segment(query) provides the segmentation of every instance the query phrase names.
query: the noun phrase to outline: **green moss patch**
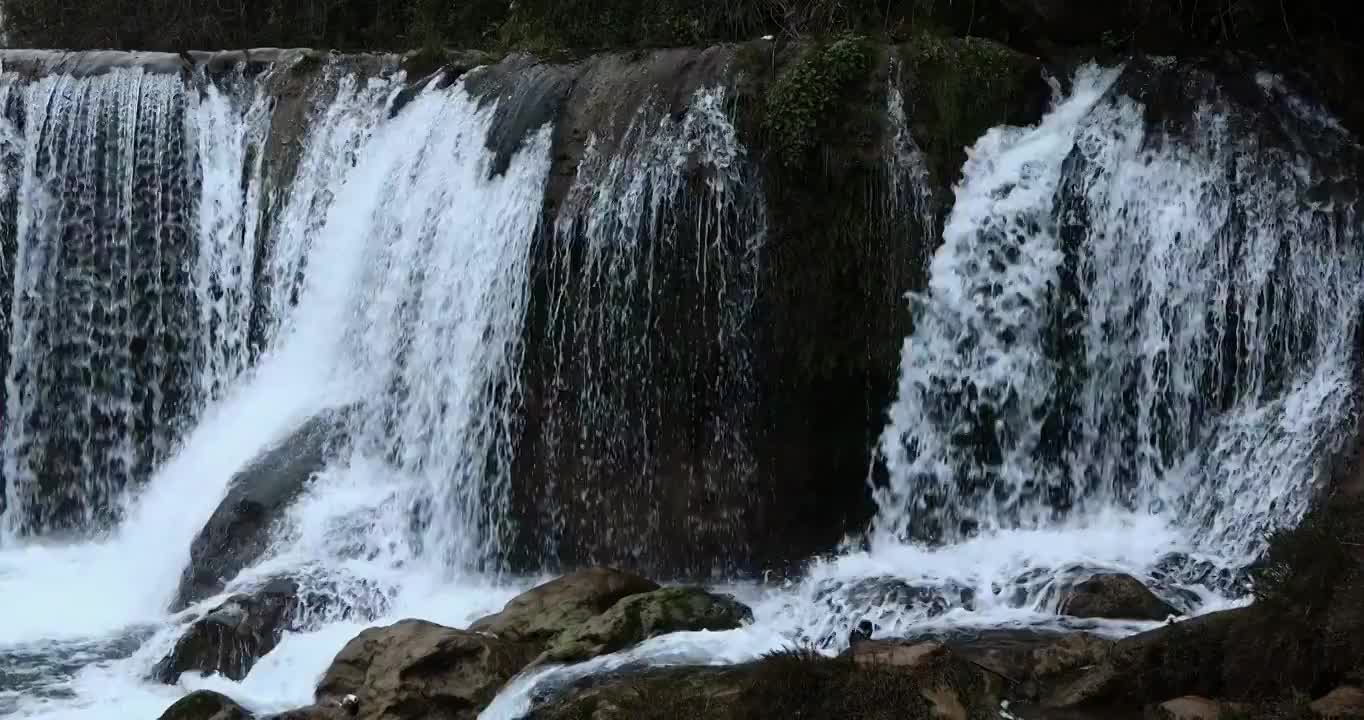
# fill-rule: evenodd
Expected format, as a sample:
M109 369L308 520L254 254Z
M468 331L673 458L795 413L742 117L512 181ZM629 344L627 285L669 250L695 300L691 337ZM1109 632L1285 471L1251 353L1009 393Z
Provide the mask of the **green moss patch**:
M986 130L1003 122L1030 122L1039 114L1045 98L1042 92L1041 64L1038 60L991 41L974 38L949 38L920 32L908 43L899 47L899 56L910 87L912 132L929 156L934 177L948 187L954 182L965 157L964 150L975 142Z
M866 38L846 33L827 44L808 48L799 62L782 74L768 91L764 116L764 127L772 136L772 151L778 153L783 163L789 166L803 165L820 142L822 133L837 126L839 103L860 85L871 65L872 53Z

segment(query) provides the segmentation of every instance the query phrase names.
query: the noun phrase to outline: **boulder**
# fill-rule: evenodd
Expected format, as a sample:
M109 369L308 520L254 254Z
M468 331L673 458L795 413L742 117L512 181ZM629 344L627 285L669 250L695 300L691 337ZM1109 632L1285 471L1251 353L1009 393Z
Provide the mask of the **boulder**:
M604 613L566 630L553 640L536 662L577 662L624 649L654 637L674 632L707 630L714 631L734 629L752 620L752 610L729 596L713 594L698 588L669 588L630 596L620 600Z
M745 690L752 673L747 667L681 667L585 678L562 690L545 702L538 703L524 720L673 720L690 717L720 720L736 717L733 711Z
M1322 720L1342 720L1358 718L1364 718L1364 690L1354 687L1345 686L1338 688L1325 696L1314 701L1309 706L1313 714Z
M342 435L348 413L344 410L332 410L313 417L271 449L264 452L230 480L226 496L191 544L189 564L183 573L172 609L177 610L222 591L226 584L243 569L258 560L268 548L270 527L303 491L313 476L323 468L329 451Z
M1152 720L1219 720L1223 715L1225 709L1221 703L1209 699L1196 696L1187 696L1167 701L1150 709L1146 716Z
M323 676L315 694L319 706L336 707L348 702L346 697L355 696L353 717L363 720L398 720L439 717L443 720L473 720L503 686L534 657L536 647L478 633L458 630L419 620L405 620L390 626L366 629L343 648Z
M1247 698L1255 686L1268 687L1271 677L1254 675L1237 670L1237 661L1263 651L1252 641L1264 633L1259 624L1262 620L1253 606L1200 616L1116 641L1103 656L1076 672L1061 677L1044 689L1041 699L1046 706L1056 708L1141 706L1158 699L1190 695ZM1275 669L1266 665L1265 673Z
M1046 694L1048 688L1102 663L1114 646L1114 642L1088 633L1068 633L1028 630L1001 630L980 631L958 636L948 635L940 639L956 655L1007 680L1011 686L1011 694L1026 700L1034 700Z
M490 634L506 640L546 643L566 630L581 624L608 610L620 600L629 596L659 590L658 584L638 576L606 568L594 568L576 572L540 585L514 598L498 613L478 620L471 625L470 631Z
M163 712L158 720L249 720L254 717L234 701L224 695L210 691L197 691L180 699Z
M929 717L945 720L965 720L979 716L966 710L972 707L996 708L1004 696L1008 679L966 659L938 641L884 640L863 642L844 653L857 667L871 669L891 669L907 678L912 678L918 686L920 695L929 706Z
M999 716L1001 686L991 675L955 656L938 642L866 641L842 657L832 658L801 651L780 652L746 665L722 667L682 667L587 677L534 709L526 720L676 720L683 717L710 720L752 720L756 718L803 718L807 720L868 720L886 718L920 718L936 720L972 720Z
M300 605L299 586L291 580L274 580L254 593L236 595L190 625L169 654L153 668L153 678L167 684L176 684L184 672L216 673L237 681L244 679L259 658L273 650L286 630L297 630Z
M1178 610L1158 597L1137 579L1125 574L1099 574L1072 586L1062 593L1059 609L1061 614L1079 618L1097 618L1121 620L1140 620L1161 621L1181 614Z

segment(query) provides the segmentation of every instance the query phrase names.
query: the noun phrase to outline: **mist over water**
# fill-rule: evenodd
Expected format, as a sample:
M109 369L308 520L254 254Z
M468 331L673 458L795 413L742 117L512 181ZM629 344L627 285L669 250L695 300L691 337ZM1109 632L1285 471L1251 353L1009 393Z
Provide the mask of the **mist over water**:
M542 578L504 575L527 318L535 243L556 241L553 321L588 339L555 367L590 376L573 415L593 427L560 427L556 439L614 449L631 400L611 378L653 379L667 358L652 335L631 335L656 315L631 301L663 281L641 254L691 242L696 273L718 314L697 321L732 347L731 373L703 390L730 398L726 422L751 422L753 366L745 356L768 218L751 151L738 140L722 88L702 89L679 116L641 108L616 146L589 144L558 227L543 227L553 125L532 128L502 173L488 144L499 107L438 76L413 94L400 74L370 78L332 63L309 94L304 132L286 139L266 87L283 76L184 79L129 70L82 78L0 76L0 246L10 275L0 529L0 714L26 718L154 717L188 689L216 688L260 713L310 705L316 680L339 649L363 628L413 616L461 628ZM1131 573L1190 615L1239 603L1238 575L1260 551L1265 531L1295 523L1310 503L1320 467L1354 414L1351 352L1364 271L1352 208L1338 201L1301 202L1328 171L1230 124L1228 105L1211 96L1180 132L1150 128L1139 102L1119 93L1121 69L1084 68L1035 127L995 127L971 147L925 290L907 301L916 323L902 350L899 389L876 455L887 471L868 536L784 582L721 584L755 609L754 625L725 633L679 633L576 666L535 670L507 687L482 717L516 719L545 691L582 675L638 664L727 664L799 643L835 653L863 618L887 636L990 627L1071 628L1122 636L1146 625L1059 617L1060 589L1100 570ZM340 411L348 443L289 508L267 552L217 596L168 614L192 542L242 467L321 411ZM267 655L241 682L187 675L173 688L145 679L191 619L224 599L284 575L337 601ZM912 111L893 84L887 91L889 212L915 214L917 226L937 228L925 157L910 134ZM1318 112L1264 75L1259 89L1333 142L1347 142ZM721 422L710 430L718 464L752 464L753 449L722 442L737 431ZM660 492L646 477L631 492Z

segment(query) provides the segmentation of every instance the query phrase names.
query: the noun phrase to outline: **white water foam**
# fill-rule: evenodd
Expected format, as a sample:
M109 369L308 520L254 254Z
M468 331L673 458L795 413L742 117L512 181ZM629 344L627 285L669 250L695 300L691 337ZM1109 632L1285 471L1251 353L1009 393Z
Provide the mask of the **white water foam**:
M1307 154L1263 144L1255 134L1228 127L1233 110L1216 96L1204 99L1180 134L1147 128L1142 105L1107 92L1117 73L1090 69L1077 77L1073 93L1035 129L993 129L973 149L933 271L929 294L915 299L916 329L905 345L899 396L882 442L891 482L878 491L877 530L882 539L924 536L963 539L980 532L1049 527L1062 520L1121 510L1161 516L1206 552L1221 554L1229 567L1244 567L1260 550L1266 532L1298 520L1314 492L1317 468L1352 411L1350 345L1359 312L1361 261L1352 211L1300 202L1321 172Z

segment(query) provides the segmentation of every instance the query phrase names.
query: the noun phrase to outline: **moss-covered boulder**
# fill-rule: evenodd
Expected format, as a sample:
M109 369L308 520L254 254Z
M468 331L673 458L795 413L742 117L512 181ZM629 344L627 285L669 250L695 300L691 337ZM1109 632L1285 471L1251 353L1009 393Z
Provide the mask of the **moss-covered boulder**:
M160 716L159 720L250 720L253 716L233 700L222 694L210 691L197 691L178 700Z
M540 585L514 598L499 613L479 619L470 626L471 631L490 634L503 639L523 642L544 643L608 610L623 598L660 589L656 583L632 574L606 568L592 568L572 573Z
M825 135L838 126L848 107L839 107L840 103L854 93L867 75L873 59L872 47L864 37L846 33L826 44L813 45L805 49L800 58L780 75L768 91L763 120L771 139L769 151L775 153L781 163L791 167L804 166Z
M922 32L897 47L895 54L909 86L910 124L913 135L927 155L934 181L946 190L957 181L967 150L986 130L1000 124L1028 124L1040 117L1050 96L1043 77L1041 59L992 41L973 37L957 38Z
M343 648L323 676L315 693L319 706L338 706L354 695L354 717L364 720L398 720L437 717L453 720L473 720L509 679L524 668L535 652L532 646L416 620L405 620L390 626L366 629Z
M562 633L554 640L536 662L577 662L624 649L654 637L675 632L708 630L715 631L734 629L751 620L753 615L750 609L729 596L713 594L698 588L669 588L623 598L604 613Z

